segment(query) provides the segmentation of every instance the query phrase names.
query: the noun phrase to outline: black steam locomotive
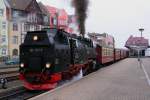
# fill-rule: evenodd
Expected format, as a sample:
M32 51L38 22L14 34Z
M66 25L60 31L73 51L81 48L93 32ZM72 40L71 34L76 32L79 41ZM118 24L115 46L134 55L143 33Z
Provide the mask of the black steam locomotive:
M38 31L28 32L25 39L24 43L20 45L20 79L24 82L24 86L28 89L33 90L42 90L51 89L55 87L56 87L57 83L61 80L69 79L78 74L81 69L83 70L84 74L93 70L95 70L95 65L92 63L96 61L96 50L94 46L93 47L93 42L89 39L74 35L72 35L62 30L53 28L51 29L45 29L41 31Z

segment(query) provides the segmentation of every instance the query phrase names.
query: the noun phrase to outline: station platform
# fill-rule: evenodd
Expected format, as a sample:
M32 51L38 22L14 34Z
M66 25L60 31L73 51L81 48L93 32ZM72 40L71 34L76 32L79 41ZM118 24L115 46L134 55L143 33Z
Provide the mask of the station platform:
M101 69L77 81L60 87L45 93L38 96L30 99L31 100L150 100L150 86L149 82L150 70L150 58L142 58L142 63L140 67L140 64L136 58L128 58L123 60L109 66Z

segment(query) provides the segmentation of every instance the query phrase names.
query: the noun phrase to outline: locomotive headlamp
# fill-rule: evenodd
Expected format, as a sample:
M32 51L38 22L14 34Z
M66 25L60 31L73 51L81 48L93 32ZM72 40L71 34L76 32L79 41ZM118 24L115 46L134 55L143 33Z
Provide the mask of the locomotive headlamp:
M38 39L38 36L34 36L33 39L35 41L39 40Z
M24 63L21 63L20 66L22 69L24 67Z
M50 68L51 66L51 64L50 63L46 63L46 68Z

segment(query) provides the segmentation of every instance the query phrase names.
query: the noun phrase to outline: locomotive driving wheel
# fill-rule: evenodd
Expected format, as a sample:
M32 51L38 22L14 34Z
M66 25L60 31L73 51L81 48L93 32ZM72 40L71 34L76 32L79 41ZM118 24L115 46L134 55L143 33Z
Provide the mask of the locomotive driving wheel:
M90 73L96 70L96 65L97 65L95 60L92 60L90 63L89 69L89 73Z

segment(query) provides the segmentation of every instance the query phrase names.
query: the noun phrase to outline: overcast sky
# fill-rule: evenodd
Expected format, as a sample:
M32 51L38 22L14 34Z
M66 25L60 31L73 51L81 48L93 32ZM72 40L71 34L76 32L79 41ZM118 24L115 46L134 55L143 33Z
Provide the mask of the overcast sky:
M90 3L88 13L88 17L86 23L86 31L89 32L94 32L101 33L105 32L109 34L114 36L116 43L116 47L118 47L120 48L124 46L125 42L128 38L130 35L139 36L140 36L140 32L137 30L141 27L142 27L146 30L143 32L143 36L149 39L150 39L150 0L90 0ZM71 6L71 0L38 0L36 1L41 1L45 4L46 4L66 9L68 13L74 13L74 9Z

